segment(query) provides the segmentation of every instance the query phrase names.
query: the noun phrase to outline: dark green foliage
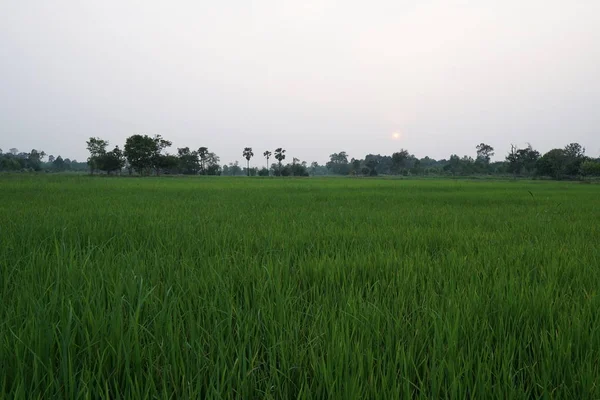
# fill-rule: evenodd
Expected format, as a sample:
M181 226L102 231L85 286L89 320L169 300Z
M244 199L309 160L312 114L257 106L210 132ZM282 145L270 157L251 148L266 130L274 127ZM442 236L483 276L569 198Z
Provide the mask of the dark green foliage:
M580 174L582 163L586 160L585 153L585 149L577 143L571 143L563 149L553 149L546 153L538 160L537 165L538 174L552 177L556 179L561 179L567 177L575 177Z
M487 165L490 163L491 157L495 154L494 152L494 148L488 144L482 143L476 146L477 153L477 157L476 160L481 163Z
M159 134L153 137L146 135L134 135L126 139L125 150L125 155L132 168L140 175L149 175L153 169L158 176L162 167L168 162L162 152L166 148L171 146L171 142L163 139Z
M339 153L334 153L330 155L330 161L326 165L330 173L337 175L347 175L351 172L351 167L348 161L348 156L346 152L343 151Z
M88 153L89 151L90 155L87 161L91 174L94 174L95 171L99 169L99 162L100 158L106 154L106 149L109 144L107 141L96 137L92 137L86 142Z
M41 171L43 164L42 160L46 155L44 151L39 151L33 148L30 153L19 152L17 148L12 148L9 153L0 153L0 171Z
M258 172L258 176L265 177L269 176L270 174L268 169L263 167Z
M597 161L589 159L590 160L583 161L580 168L580 171L582 175L587 177L596 176L600 176L600 161Z
M191 151L188 146L184 148L178 148L179 168L180 173L187 175L193 175L197 174L200 169L200 161L199 156L197 151Z

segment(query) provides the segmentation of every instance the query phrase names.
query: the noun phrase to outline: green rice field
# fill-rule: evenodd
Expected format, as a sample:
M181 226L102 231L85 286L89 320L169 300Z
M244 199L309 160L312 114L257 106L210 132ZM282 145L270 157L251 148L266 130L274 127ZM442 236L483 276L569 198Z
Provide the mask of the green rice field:
M82 176L0 175L0 398L37 399L413 399L600 398L600 185L575 182L461 180L411 180L331 178L109 178Z

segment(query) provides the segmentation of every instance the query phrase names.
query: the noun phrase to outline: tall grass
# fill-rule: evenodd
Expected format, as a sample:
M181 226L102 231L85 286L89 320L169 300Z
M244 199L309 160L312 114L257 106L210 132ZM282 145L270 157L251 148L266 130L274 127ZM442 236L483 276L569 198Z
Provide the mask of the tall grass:
M89 399L102 398L345 398L598 398L600 382L600 186L571 183L367 180L339 179L107 179L83 177L1 177L0 184L0 397Z

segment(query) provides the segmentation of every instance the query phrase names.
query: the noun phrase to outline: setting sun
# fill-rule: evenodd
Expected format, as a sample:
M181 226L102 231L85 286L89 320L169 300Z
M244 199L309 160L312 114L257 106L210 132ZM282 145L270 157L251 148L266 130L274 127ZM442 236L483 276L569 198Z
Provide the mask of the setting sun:
M397 140L401 138L401 134L397 132L395 132L394 134L393 132L392 138L395 140Z

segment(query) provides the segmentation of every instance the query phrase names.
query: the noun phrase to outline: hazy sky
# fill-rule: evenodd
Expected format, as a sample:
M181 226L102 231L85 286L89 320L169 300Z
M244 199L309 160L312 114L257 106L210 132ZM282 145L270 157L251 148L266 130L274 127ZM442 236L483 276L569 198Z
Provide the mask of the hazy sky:
M592 156L600 155L600 0L426 0L414 1L392 0L224 0L166 1L144 0L0 0L0 148L44 149L47 153L85 160L85 139L96 135L122 146L126 137L134 133L159 134L173 141L173 148L207 146L226 162L240 160L244 146L252 146L260 164L263 150L286 147L289 158L324 162L332 152L344 151L359 158L368 153L390 154L403 147L420 157L448 158L451 153L475 155L475 145L483 141L493 145L501 159L512 143L525 146L527 141L542 152L578 140Z

